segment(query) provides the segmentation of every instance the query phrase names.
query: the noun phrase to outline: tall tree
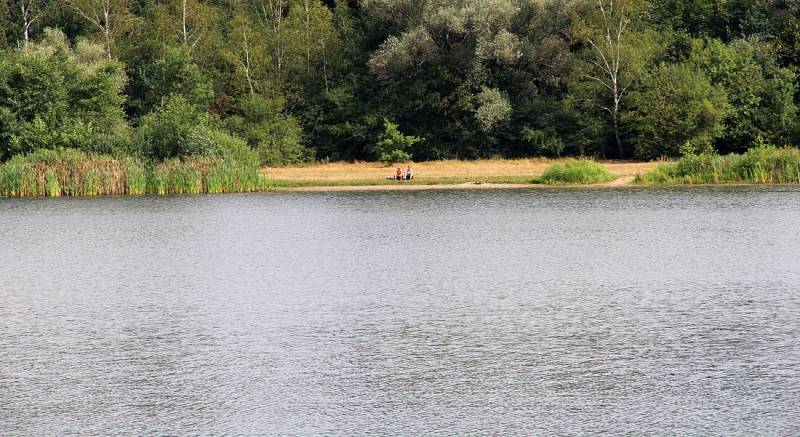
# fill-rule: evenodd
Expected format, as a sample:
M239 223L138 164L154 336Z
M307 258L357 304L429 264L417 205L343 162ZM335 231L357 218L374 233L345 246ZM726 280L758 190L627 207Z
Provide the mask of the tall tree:
M190 54L194 51L197 46L208 41L218 15L215 7L201 0L172 0L167 3L159 6L155 23L158 33L167 37L164 42L168 43L173 41L181 46Z
M126 25L130 17L130 13L127 0L65 0L67 6L89 23L101 33L103 38L107 56L110 60L112 57L114 40L117 35Z
M590 99L592 103L610 115L618 156L623 158L625 154L620 133L620 110L622 100L635 80L630 62L634 55L628 42L632 16L636 14L641 5L638 0L590 0L595 5L585 13L585 18L579 27L579 32L589 47L586 59L589 68L583 74L584 78L595 83L601 87L602 92Z
M19 13L19 23L22 35L22 45L26 45L28 44L33 25L43 18L47 4L47 0L18 0L16 1Z

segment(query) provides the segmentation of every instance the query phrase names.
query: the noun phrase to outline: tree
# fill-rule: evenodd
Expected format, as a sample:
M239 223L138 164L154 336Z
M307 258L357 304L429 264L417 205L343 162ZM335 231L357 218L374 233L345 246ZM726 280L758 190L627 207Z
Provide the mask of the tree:
M380 161L385 163L389 163L401 161L407 161L411 159L413 155L408 150L415 144L421 142L423 138L403 134L399 129L398 125L389 121L388 119L384 119L384 131L372 149L373 152Z
M585 20L579 27L579 33L589 46L586 60L588 67L582 75L585 79L593 82L601 88L595 96L588 98L590 102L608 113L611 117L613 131L618 157L623 158L625 154L620 134L620 112L622 100L635 80L635 74L631 62L637 57L628 42L632 17L636 15L641 5L637 0L592 0L597 8L587 12Z
M155 26L159 35L170 36L163 41L169 45L170 41L179 45L191 55L198 45L205 42L211 34L218 15L216 8L200 0L172 0L167 3L160 5L156 14Z
M640 159L653 159L662 155L677 156L681 153L679 148L687 143L700 150L709 150L714 140L723 134L725 117L730 107L723 87L713 85L707 76L702 72L688 64L662 64L651 69L644 75L637 90L631 92L631 109L624 117L625 124L632 128L635 156Z
M130 16L127 0L65 0L66 4L70 8L83 19L89 23L102 34L108 58L112 58L114 39L121 30L126 26Z
M19 12L19 21L23 40L22 44L27 46L30 36L34 24L42 19L45 13L46 8L48 4L48 0L18 0L16 1Z
M325 90L329 89L328 73L327 69L329 48L333 43L336 36L333 24L333 16L330 10L318 0L296 0L290 7L287 20L287 27L289 32L295 36L291 39L299 44L289 44L289 56L303 59L291 62L296 67L302 65L303 69L302 75L309 81L314 81L319 76Z
M261 89L258 85L259 73L264 67L263 55L265 51L262 40L253 28L251 20L245 14L237 14L230 22L230 28L228 44L225 55L232 64L236 66L236 71L242 75L245 81L248 92L250 96L255 95L257 89Z
M725 133L718 139L718 147L725 152L742 152L754 146L759 138L774 144L784 145L789 142L798 112L794 99L797 90L795 71L776 65L776 49L756 38L738 39L726 44L718 40L694 40L690 62L709 76L712 84L720 86L726 90L731 107L725 119Z
M79 43L74 49L70 48L63 33L46 28L43 41L8 53L0 59L0 159L42 148L48 149L61 147L95 151L110 152L123 143L127 135L127 127L122 110L125 76L121 63L107 59L101 46L89 43Z

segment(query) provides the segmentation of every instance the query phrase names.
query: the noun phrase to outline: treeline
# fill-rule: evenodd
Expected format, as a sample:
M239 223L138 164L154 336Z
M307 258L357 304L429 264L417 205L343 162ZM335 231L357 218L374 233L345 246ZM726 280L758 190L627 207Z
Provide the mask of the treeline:
M163 160L201 155L240 156L251 151L263 165L280 165L312 160L376 160L541 156L584 156L649 159L691 151L743 152L759 144L800 145L798 70L800 66L800 2L789 0L0 0L0 161L42 149L76 149L87 153Z

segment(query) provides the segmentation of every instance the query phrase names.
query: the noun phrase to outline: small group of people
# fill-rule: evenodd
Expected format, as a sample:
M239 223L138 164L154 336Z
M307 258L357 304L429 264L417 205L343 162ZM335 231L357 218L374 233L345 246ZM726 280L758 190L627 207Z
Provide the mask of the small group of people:
M412 167L408 166L404 173L399 166L397 167L395 175L395 179L398 180L409 180L413 179L413 172Z

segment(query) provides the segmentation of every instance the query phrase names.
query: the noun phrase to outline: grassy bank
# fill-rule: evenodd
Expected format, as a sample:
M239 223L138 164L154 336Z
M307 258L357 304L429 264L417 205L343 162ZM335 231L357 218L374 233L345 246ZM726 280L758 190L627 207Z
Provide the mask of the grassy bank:
M257 163L240 161L213 156L193 157L182 160L169 160L157 163L131 157L114 158L109 156L88 154L79 151L67 150L41 150L25 156L16 156L0 166L0 196L82 196L107 195L180 194L218 193L255 191L265 187L265 183L259 174Z
M673 163L661 164L651 171L638 175L635 182L643 184L722 184L731 183L754 184L800 184L800 150L793 148L760 147L752 149L741 155L735 154L723 156L713 153L685 156Z

